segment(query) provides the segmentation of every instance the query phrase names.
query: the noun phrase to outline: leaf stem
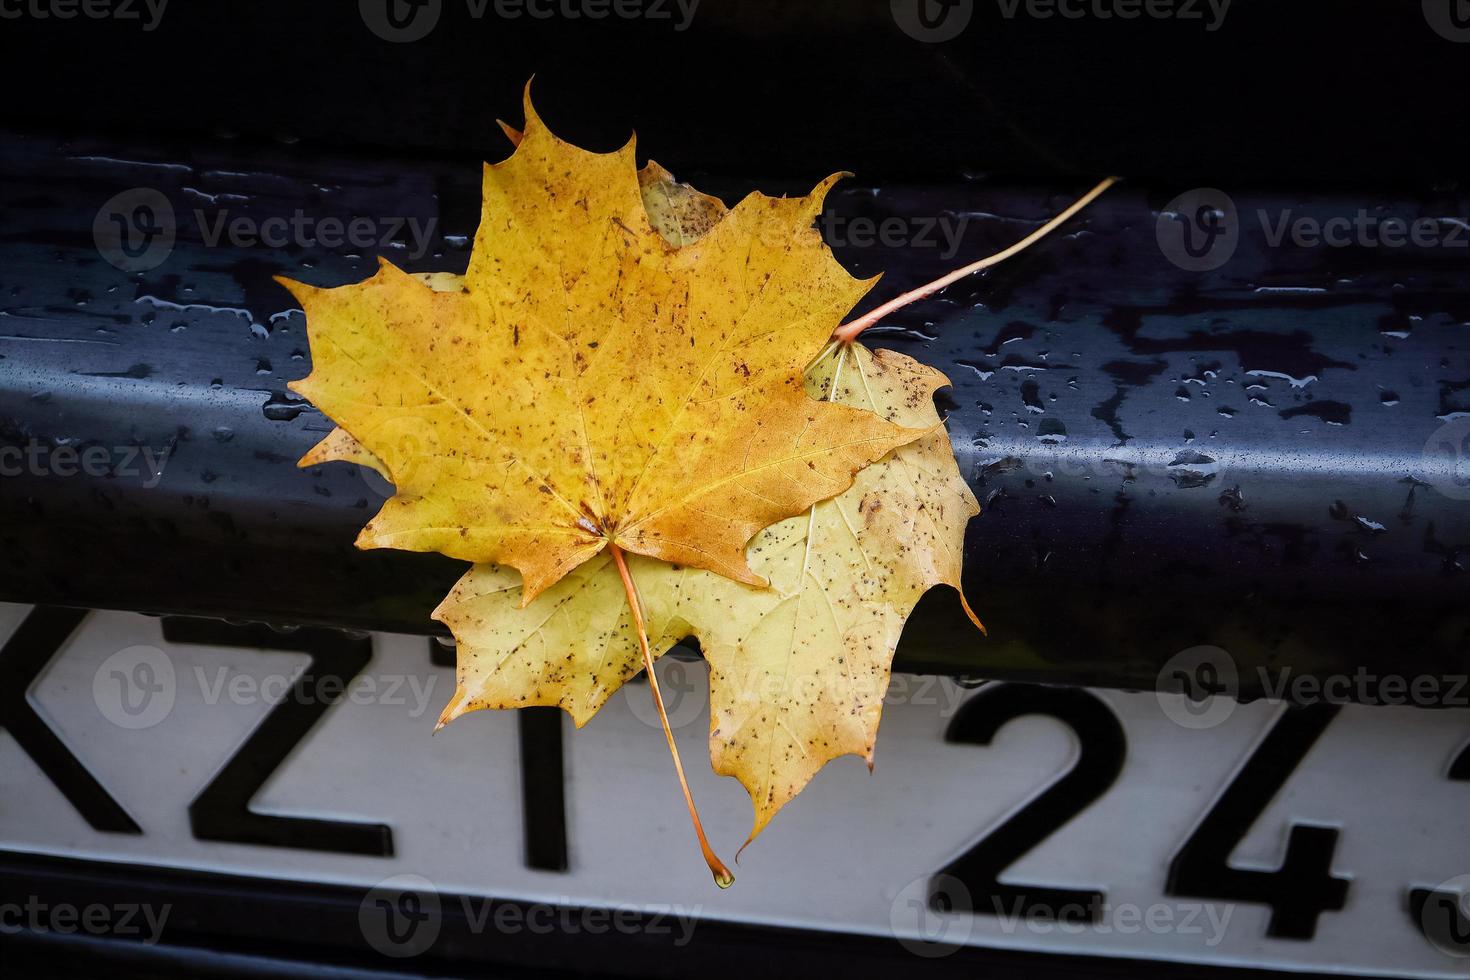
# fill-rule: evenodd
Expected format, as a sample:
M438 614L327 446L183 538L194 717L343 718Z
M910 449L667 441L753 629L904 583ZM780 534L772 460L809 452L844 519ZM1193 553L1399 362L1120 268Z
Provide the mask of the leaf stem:
M952 272L929 283L907 292L863 315L838 327L832 337L846 346L850 344L864 331L894 311L933 294L964 277L999 263L1023 251L1067 221L1120 179L1110 176L1102 181L1070 206L1041 227L1010 247Z
M640 599L620 547L609 540L608 548L616 564L624 587L638 637L640 649L652 696L655 703L689 813L703 856L717 883L721 888L727 888L734 882L734 876L713 851L709 844L689 788L669 722L656 675Z

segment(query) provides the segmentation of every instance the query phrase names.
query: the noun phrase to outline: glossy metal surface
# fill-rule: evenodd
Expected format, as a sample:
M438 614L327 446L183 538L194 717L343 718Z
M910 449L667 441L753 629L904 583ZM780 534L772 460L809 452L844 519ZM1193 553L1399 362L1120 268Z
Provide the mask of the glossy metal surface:
M1456 193L1282 192L1230 189L1241 232L1233 255L1214 271L1185 271L1160 247L1160 212L1185 187L1132 182L1110 191L1082 217L1026 255L902 313L866 338L943 368L954 383L942 399L958 459L986 510L968 531L966 587L991 636L976 637L943 591L927 596L903 638L900 665L984 676L1151 688L1164 662L1199 643L1229 650L1247 697L1288 667L1297 673L1464 674L1469 666L1465 563L1470 560L1470 492L1463 439L1470 424L1470 239L1424 247L1271 245L1282 216L1465 216L1468 202ZM390 488L344 463L302 472L293 464L331 425L284 387L310 369L303 318L273 273L331 286L366 278L380 253L411 270L463 270L478 215L476 160L409 161L225 141L177 146L8 135L0 157L0 448L0 599L408 631L428 630L427 614L464 567L439 556L353 550L351 541ZM874 188L851 180L833 194L823 229L855 275L887 274L870 298L875 302L1020 238L1087 185L1021 186L982 181ZM178 239L162 264L145 272L120 272L98 252L93 221L111 196L138 186L158 190L174 210ZM297 236L282 247L211 238L221 220L365 218L398 243L331 247ZM722 195L801 188L797 184L712 182ZM72 474L87 448L99 446L109 472ZM435 228L419 256L409 220ZM167 459L156 481L139 449Z

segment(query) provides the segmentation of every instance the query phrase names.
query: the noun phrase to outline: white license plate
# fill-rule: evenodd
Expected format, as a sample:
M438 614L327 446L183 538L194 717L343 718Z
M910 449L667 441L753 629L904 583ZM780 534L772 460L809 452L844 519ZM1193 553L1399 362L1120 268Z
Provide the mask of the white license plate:
M1449 774L1470 733L1470 716L1458 711L1356 706L1289 711L1276 703L1218 706L1204 728L1176 696L992 684L973 691L935 678L897 677L886 707L873 775L854 757L832 763L742 856L733 888L716 890L697 852L645 684L629 685L580 733L563 721L565 782L541 781L531 812L566 816L534 827L529 848L517 715L480 711L429 737L454 681L450 668L433 666L425 638L377 634L360 650L366 663L339 698L330 683L296 684L312 661L305 652L166 640L157 618L95 611L63 643L30 690L31 704L140 833L100 832L7 732L0 737L0 849L367 887L389 879L442 893L574 906L665 911L677 931L713 919L892 937L924 958L966 945L1041 952L1411 976L1464 976L1470 969L1470 930L1459 909L1470 876L1469 787ZM716 849L728 860L747 832L751 807L739 784L712 775L705 761L706 700L702 665L664 660L659 671L695 794ZM244 813L221 775L248 750L284 756ZM270 713L322 712L302 737L265 749L245 745ZM0 604L0 636L12 635L29 610Z

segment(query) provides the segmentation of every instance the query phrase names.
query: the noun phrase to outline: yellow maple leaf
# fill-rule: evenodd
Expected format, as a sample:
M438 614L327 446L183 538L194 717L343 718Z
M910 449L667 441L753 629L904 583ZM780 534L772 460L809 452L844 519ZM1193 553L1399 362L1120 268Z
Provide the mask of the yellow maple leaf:
M979 508L960 474L931 398L944 376L900 354L867 351L854 338L884 314L1028 246L1101 193L1111 180L1018 244L832 329L867 287L842 273L811 226L831 178L804 199L747 198L732 211L651 163L635 172L631 144L612 154L590 154L555 139L526 100L526 133L503 126L518 152L486 170L484 214L467 275L401 273L387 265L366 283L324 291L288 282L307 312L315 371L295 387L341 424L302 459L302 467L339 459L373 467L398 491L359 538L359 546L434 550L477 562L433 613L458 641L458 684L439 724L481 708L558 705L582 727L623 683L645 668L662 717L653 659L686 636L697 636L711 665L711 759L717 771L741 779L755 806L750 842L829 759L857 753L870 764L894 648L914 603L933 584L959 585L964 528ZM705 839L665 718L665 732L704 857L722 886L733 880Z
M552 136L527 102L527 130L510 159L485 168L483 215L462 290L439 291L386 263L365 283L324 290L284 280L306 311L314 371L293 385L381 462L398 491L359 536L359 546L438 551L455 558L513 566L524 576L523 603L611 544L627 551L708 569L751 584L765 584L747 566L744 546L762 528L846 489L859 468L925 433L894 425L870 412L812 400L804 391L803 371L869 284L853 279L837 264L812 225L833 177L804 198L783 199L751 194L694 243L677 248L653 229L644 205L631 145L607 155L583 151Z

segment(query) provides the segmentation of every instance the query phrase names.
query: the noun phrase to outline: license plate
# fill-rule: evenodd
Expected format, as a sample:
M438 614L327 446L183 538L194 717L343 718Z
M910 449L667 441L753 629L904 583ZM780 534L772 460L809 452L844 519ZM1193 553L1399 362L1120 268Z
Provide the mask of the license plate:
M0 604L4 684L29 683L29 703L59 745L29 752L7 730L0 741L0 849L368 888L395 894L379 929L365 905L364 938L389 958L419 952L394 921L404 889L598 910L660 912L674 935L713 920L891 937L919 958L943 956L967 946L1191 963L1414 976L1464 976L1470 969L1470 839L1462 817L1470 797L1470 715L1411 708L1186 701L1182 696L992 683L973 689L952 680L899 675L888 695L873 774L855 757L830 764L742 856L731 890L715 889L694 845L646 684L630 684L580 733L553 712L475 714L429 736L453 687L453 670L425 637L266 630L111 612L75 614ZM669 712L711 840L728 860L749 829L750 803L737 782L713 776L704 760L708 712L702 664L665 658L659 669Z

